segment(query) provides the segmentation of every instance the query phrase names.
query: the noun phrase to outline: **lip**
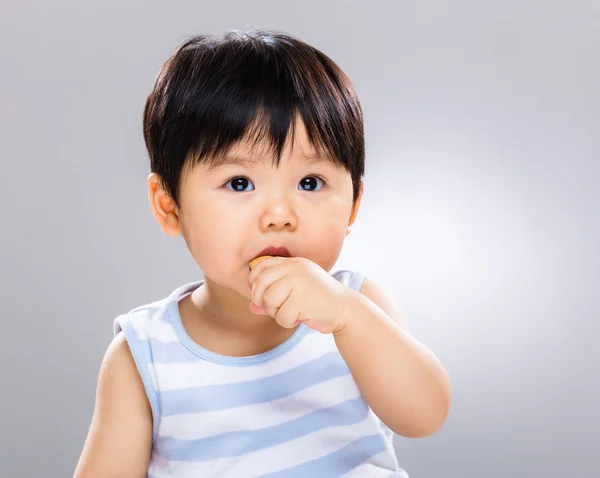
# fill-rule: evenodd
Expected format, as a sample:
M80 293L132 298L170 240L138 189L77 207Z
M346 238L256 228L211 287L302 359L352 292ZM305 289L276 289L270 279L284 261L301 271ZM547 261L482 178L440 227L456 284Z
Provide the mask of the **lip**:
M264 256L266 255L273 256L286 257L290 257L291 255L288 249L284 247L269 246L261 251L256 257Z

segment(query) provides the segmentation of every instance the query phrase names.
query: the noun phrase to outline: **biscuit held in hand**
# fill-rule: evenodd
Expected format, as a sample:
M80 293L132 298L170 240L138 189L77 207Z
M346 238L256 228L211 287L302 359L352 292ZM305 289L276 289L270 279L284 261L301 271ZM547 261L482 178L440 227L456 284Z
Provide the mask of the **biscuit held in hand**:
M271 256L265 255L267 256L261 256L254 259L249 263L249 266L251 270L260 262L265 259L268 258L273 257Z

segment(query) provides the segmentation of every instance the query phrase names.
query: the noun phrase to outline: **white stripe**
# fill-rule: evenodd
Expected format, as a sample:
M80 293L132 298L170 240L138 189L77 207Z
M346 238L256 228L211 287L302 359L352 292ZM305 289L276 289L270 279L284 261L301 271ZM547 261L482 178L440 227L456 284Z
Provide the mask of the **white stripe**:
M271 360L262 364L240 367L217 364L206 360L202 360L186 363L155 363L154 368L161 391L179 390L198 386L217 385L249 381L273 376L292 369L297 366L335 350L335 343L330 336L319 333L308 333L300 343L278 360Z
M171 325L163 320L146 316L141 316L135 317L135 316L130 320L133 326L139 339L142 340L149 338L156 339L166 343L171 342L176 342L179 340L174 330Z
M178 415L162 417L159 430L159 436L188 440L198 439L212 436L227 432L257 430L273 426L299 418L316 410L333 406L360 396L360 392L352 376L346 375L307 388L293 395L274 401L217 411Z
M395 452L385 451L371 457L367 462L363 463L357 467L342 475L338 478L409 478L408 475L396 471L398 465L395 456Z
M148 470L149 474L157 478L169 478L175 475L179 478L213 477L222 477L226 476L243 477L271 473L299 465L308 461L319 458L339 450L351 442L365 436L374 434L380 431L376 421L376 417L370 412L366 419L359 423L350 426L336 427L330 427L285 443L237 457L198 462L173 461L166 463L163 458L152 456Z

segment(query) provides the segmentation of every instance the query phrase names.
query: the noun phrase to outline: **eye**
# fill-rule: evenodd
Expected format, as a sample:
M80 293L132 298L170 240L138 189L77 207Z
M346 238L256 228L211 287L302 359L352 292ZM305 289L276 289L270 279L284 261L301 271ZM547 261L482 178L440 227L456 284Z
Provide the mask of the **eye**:
M300 190L313 191L318 190L317 188L320 181L321 184L321 188L324 187L325 183L322 179L315 176L306 177L300 181L299 186Z
M236 192L247 192L246 188L250 185L252 185L252 190L254 187L249 179L245 177L236 177L229 180L225 183L225 186L232 190ZM228 187L229 184L233 187Z

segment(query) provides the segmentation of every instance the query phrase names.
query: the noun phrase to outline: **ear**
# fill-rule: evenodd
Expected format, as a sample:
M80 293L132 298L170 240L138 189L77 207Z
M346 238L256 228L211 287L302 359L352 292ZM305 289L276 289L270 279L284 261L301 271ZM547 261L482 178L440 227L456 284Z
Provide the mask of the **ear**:
M359 193L355 202L352 209L347 228L346 233L346 237L351 232L351 228L357 217L358 211L359 210L363 192L363 181L361 180L359 188Z
M182 229L178 211L175 203L167 192L163 189L160 177L157 173L152 173L147 177L149 200L153 215L165 233L170 236L176 236L181 235Z

